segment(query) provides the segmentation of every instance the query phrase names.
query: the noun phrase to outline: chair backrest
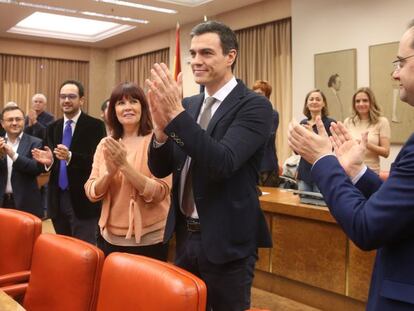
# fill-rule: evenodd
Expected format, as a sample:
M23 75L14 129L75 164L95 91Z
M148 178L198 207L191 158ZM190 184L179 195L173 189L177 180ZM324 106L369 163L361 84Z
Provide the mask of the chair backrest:
M0 276L5 274L28 270L30 269L33 249L36 240L40 234L42 229L42 223L40 219L32 214L12 209L0 208Z
M87 311L96 309L96 304L99 287L99 283L104 260L104 255L102 251L95 246L83 241L73 238L65 236L52 234L42 234L37 240L34 248L30 279L24 299L23 306L30 311L47 310L61 311L65 310Z
M113 253L106 258L104 265L98 301L98 311L110 311L114 310L131 311L149 310L166 311L204 311L206 307L206 298L207 292L205 284L202 280L190 273L171 264L163 262L147 257L123 253Z

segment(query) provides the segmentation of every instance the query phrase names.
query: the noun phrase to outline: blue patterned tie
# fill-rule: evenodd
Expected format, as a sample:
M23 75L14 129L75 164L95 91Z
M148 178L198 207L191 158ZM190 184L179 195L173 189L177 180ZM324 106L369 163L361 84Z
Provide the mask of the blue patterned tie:
M68 188L67 166L67 165L65 160L60 160L59 182L59 185L60 189L65 190ZM62 144L70 148L71 143L72 139L72 130L71 123L74 121L70 120L67 120L65 126L63 134Z

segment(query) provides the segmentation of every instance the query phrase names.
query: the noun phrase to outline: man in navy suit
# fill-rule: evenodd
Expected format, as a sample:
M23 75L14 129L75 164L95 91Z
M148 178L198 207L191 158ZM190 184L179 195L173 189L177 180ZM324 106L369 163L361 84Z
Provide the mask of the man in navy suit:
M336 157L331 154L332 146L320 120L317 123L320 136L308 131L296 123L290 124L289 141L291 147L313 165L312 174L328 205L331 212L350 239L363 250L378 249L371 281L367 310L395 311L414 310L414 160L414 133L406 142L392 165L388 179L383 183L377 175L362 163L367 141L367 132L360 141L353 140L342 124L332 124L333 135L332 143L335 149ZM399 82L401 100L414 107L414 20L401 38L392 78Z
M154 175L160 178L173 173L173 198L165 232L165 241L169 240L175 230L177 245L175 263L202 278L207 283L208 307L215 311L244 310L250 307L250 293L258 247L272 247L271 238L257 197L256 188L258 173L266 141L270 134L272 109L267 99L249 90L240 80L236 80L232 72L238 52L238 44L234 32L223 24L209 20L193 28L190 52L192 57L191 65L196 83L205 85L205 92L185 99L181 102L181 77L175 82L165 64L155 64L151 72L151 79L147 80L153 120L156 126L149 157L149 166Z
M43 166L38 164L36 160L32 158L31 150L34 148L42 148L42 141L38 138L23 133L24 121L24 113L19 107L8 107L3 110L1 123L4 128L6 133L4 138L0 137L0 207L12 208L31 213L42 218L42 213L40 192L37 183L37 176L44 171Z
M39 138L43 140L45 139L46 127L54 121L54 116L46 111L47 100L44 94L39 93L32 96L32 108L26 117L25 122L25 127L24 132L28 134Z
M90 202L87 198L83 187L89 177L92 167L93 157L97 146L101 139L106 136L105 129L103 122L88 115L80 110L85 100L83 84L74 80L67 80L61 86L59 95L60 103L64 116L48 126L46 132L46 145L45 150L36 149L32 151L35 159L44 164L51 170L48 195L48 208L56 233L72 236L96 245L97 223L100 212L100 204ZM65 141L65 133L67 129L72 137L70 143Z

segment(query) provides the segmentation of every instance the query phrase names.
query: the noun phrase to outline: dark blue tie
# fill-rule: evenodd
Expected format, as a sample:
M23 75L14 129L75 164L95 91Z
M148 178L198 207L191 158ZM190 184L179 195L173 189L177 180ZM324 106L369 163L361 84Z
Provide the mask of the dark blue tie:
M59 182L59 185L60 189L65 190L68 188L67 166L67 165L65 160L60 160ZM70 148L71 143L72 139L72 130L71 123L74 121L70 120L67 120L65 126L63 134L62 144Z

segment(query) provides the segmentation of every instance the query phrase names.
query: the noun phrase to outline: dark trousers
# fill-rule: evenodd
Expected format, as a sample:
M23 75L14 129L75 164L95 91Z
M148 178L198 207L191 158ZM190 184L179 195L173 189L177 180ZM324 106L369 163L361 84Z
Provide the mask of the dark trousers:
M4 194L2 207L5 208L7 208L16 209L13 194Z
M52 218L52 222L56 233L77 238L90 243L96 246L98 222L98 217L83 219L78 218L75 214L72 204L69 191L68 190L62 191L61 189L60 194L60 204L58 214L56 217Z
M153 245L139 246L122 246L114 245L108 242L99 234L97 241L97 246L103 251L106 256L114 252L121 252L145 256L160 260L161 261L167 261L168 249L168 243L158 243Z
M249 257L222 264L215 264L209 261L201 245L201 237L200 233L194 232L190 232L184 244L177 253L175 263L178 266L194 274L199 277L206 283L207 289L207 306L206 310L221 311L243 311L250 308L250 302L251 288L254 275L254 269L257 258L257 254L253 254Z

